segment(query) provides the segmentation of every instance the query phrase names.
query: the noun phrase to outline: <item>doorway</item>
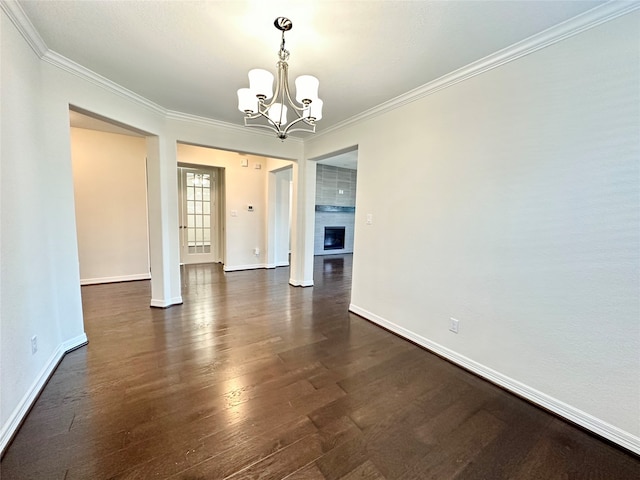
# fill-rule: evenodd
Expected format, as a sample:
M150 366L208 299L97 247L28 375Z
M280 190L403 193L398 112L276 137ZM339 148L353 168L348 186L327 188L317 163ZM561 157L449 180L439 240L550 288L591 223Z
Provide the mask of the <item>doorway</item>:
M353 253L355 230L356 190L357 178L357 160L358 152L356 148L332 154L316 161L316 180L314 244L314 255L323 255L349 253Z
M221 262L221 245L219 231L220 218L219 213L219 172L214 168L202 168L178 167L179 226L180 248L180 264L212 263Z

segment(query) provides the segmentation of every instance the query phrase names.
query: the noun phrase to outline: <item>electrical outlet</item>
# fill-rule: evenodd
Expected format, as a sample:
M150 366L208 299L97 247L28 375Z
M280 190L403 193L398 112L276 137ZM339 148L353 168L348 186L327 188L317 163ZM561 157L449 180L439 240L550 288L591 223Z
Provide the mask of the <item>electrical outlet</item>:
M449 330L454 333L459 333L459 320L458 320L454 318L450 318L449 323Z
M37 352L38 348L37 343L37 336L32 336L31 339L31 345L32 355L33 355Z

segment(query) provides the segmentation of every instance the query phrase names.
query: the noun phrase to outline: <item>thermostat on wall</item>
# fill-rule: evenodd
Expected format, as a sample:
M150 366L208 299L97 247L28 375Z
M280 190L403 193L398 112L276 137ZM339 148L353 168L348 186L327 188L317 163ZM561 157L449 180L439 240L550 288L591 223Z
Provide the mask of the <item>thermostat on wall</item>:
M251 212L254 211L254 208L252 204L250 204L247 206L247 210Z

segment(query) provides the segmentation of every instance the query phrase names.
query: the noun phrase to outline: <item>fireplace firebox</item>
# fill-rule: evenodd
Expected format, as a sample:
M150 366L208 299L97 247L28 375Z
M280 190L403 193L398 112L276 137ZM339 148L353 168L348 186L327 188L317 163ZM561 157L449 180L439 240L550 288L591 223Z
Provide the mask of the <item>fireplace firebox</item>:
M324 228L324 250L339 250L345 248L345 226L328 226Z

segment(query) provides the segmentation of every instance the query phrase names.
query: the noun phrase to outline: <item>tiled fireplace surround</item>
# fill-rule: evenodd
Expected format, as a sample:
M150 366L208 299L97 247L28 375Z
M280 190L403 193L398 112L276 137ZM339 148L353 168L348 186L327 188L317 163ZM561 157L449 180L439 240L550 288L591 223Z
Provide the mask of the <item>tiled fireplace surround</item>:
M353 253L355 210L356 180L357 172L353 170L326 165L318 164L316 176L316 200L314 250L314 255L322 255L344 253ZM337 227L345 226L345 249L324 250L324 226Z

